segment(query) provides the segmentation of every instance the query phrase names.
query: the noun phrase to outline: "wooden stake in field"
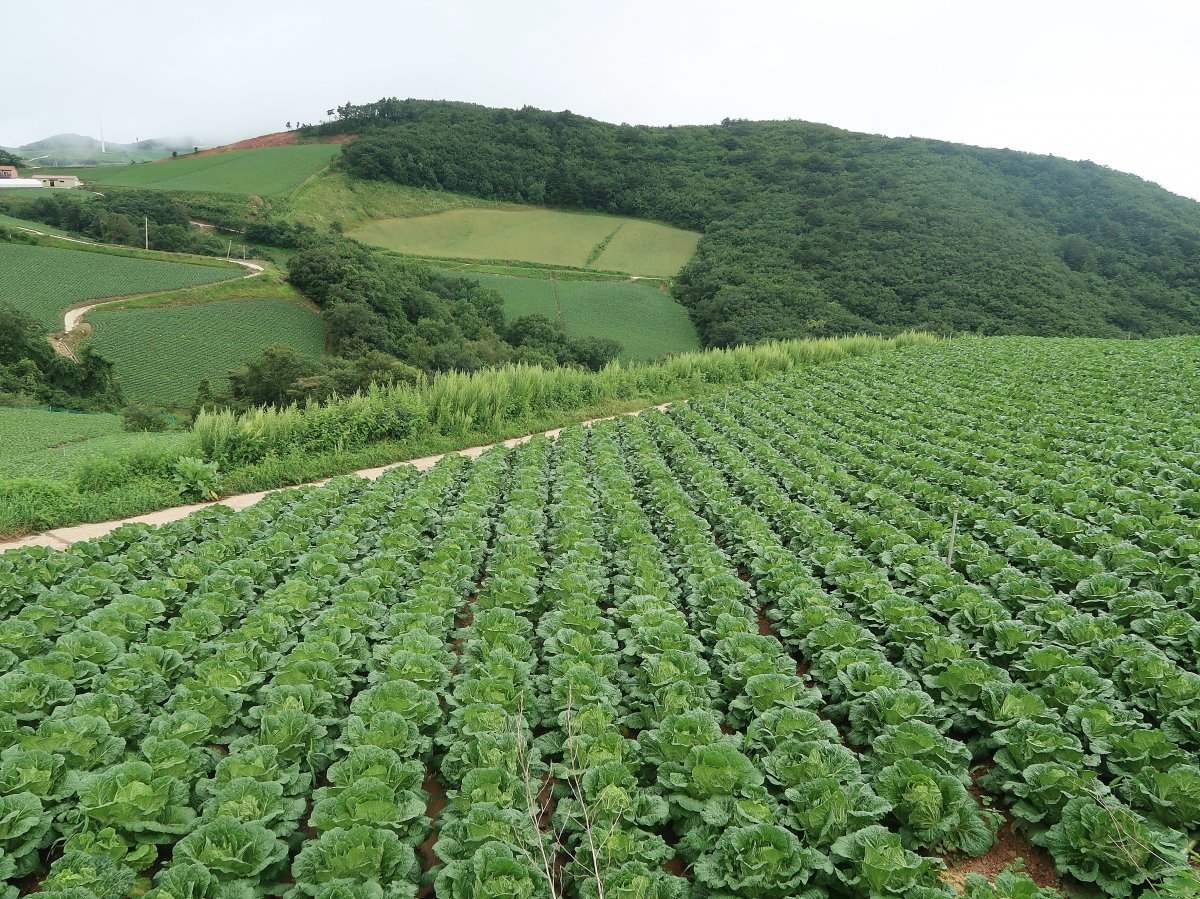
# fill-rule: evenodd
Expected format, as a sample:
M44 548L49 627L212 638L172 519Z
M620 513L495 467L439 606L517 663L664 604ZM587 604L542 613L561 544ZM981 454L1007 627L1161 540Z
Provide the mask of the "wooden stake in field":
M951 531L949 541L947 559L947 565L952 566L957 531L960 501L956 500L954 505Z

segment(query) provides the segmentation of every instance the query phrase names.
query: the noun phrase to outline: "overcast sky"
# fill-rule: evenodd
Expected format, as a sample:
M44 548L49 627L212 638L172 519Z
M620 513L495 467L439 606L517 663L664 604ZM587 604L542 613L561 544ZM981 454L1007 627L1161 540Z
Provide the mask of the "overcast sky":
M791 0L787 2L469 0L194 0L190 3L58 0L51 17L26 4L6 13L2 56L8 90L0 101L0 145L20 145L61 131L99 135L101 117L109 140L191 135L207 145L282 129L287 120L318 121L329 107L387 96L466 100L491 105L566 109L609 121L654 124L712 123L725 117L801 119L894 136L913 135L1087 159L1141 176L1200 200L1200 1L1176 0Z

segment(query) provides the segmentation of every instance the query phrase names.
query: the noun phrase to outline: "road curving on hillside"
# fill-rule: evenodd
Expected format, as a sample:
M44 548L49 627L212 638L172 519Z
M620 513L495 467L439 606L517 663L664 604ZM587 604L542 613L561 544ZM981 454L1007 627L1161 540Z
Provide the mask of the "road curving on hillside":
M65 310L63 319L65 335L69 335L80 323L84 315L94 308L116 302L120 298L108 298L98 302ZM266 270L263 266L252 262L240 260L228 260L251 270L250 274L241 276L242 280L253 278L262 274Z
M59 334L50 334L48 339L55 352L74 361L78 361L70 339L73 332L80 327L83 317L94 308L116 302L121 298L110 297L93 303L67 308L63 314L63 331ZM250 261L231 259L229 261L248 269L249 273L240 277L244 280L259 277L265 270L264 266ZM74 238L57 238L62 240L91 245L103 245ZM20 229L35 234L44 234L32 229Z
M0 539L0 553L13 549L32 547L45 547L61 550L66 549L76 543L101 537L126 524L144 524L157 526L184 518L195 512L211 506L222 505L238 511L248 508L269 494L281 491L326 484L330 477L305 484L225 497L215 501L176 506L129 518L69 526L11 539ZM407 465L422 471L430 469L446 456L461 455L474 459L496 446L514 447L541 435L555 440L564 428L562 427L513 438L493 444L470 447L441 454L396 462L382 466L355 471L342 476L355 476L375 480L388 470ZM618 415L591 419L578 423L584 427L589 427L596 423L629 415L636 416L651 410L663 411L673 404L665 403Z

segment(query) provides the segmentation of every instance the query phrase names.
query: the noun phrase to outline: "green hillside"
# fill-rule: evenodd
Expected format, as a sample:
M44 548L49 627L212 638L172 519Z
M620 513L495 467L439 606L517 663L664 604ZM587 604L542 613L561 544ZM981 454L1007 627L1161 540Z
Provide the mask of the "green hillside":
M280 147L229 151L205 155L185 156L153 163L73 171L81 177L100 184L131 187L265 196L283 193L297 187L307 178L327 165L340 148L330 144L307 144Z
M62 310L85 300L169 290L233 278L241 274L242 270L221 266L162 261L90 251L0 242L0 300L32 316L48 330L62 330Z
M619 357L623 361L648 361L668 354L694 350L700 347L695 330L683 308L655 282L552 280L548 277L534 278L471 273L463 275L499 292L504 299L504 312L510 320L526 314L539 314L551 319L560 319L567 332L575 336L609 338L617 341L624 347Z
M30 229L56 236L70 236L68 232L40 222L11 215L0 213L0 227L16 229Z
M721 345L788 335L929 328L944 331L1102 336L1159 335L1200 331L1200 205L1133 176L1085 162L927 140L860 134L802 121L754 122L731 120L712 126L652 127L607 124L568 113L493 109L458 103L389 100L338 109L339 120L310 130L316 133L362 132L343 149L343 168L361 178L471 194L478 197L647 218L702 232L696 255L678 278L676 296L688 307L705 343Z
M604 215L586 215L553 210L527 209L456 209L429 215L384 219L367 224L350 234L361 241L405 253L426 256L476 259L519 260L546 264L585 267L653 276L674 276L694 253L699 234L651 222Z
M217 390L226 384L226 373L262 351L265 346L283 342L311 358L320 358L324 353L325 338L321 315L287 300L269 298L228 300L181 307L163 307L93 312L88 319L94 330L89 342L114 363L116 376L128 401L175 407L188 406L194 401L201 378L208 378Z

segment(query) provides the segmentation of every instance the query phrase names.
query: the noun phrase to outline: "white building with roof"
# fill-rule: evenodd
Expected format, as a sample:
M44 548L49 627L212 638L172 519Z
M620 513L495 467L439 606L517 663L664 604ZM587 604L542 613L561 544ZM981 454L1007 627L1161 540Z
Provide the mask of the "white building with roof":
M81 183L80 179L74 175L52 174L33 174L32 177L38 181L45 187L59 189L67 189L79 187Z

